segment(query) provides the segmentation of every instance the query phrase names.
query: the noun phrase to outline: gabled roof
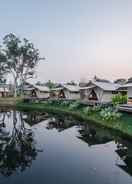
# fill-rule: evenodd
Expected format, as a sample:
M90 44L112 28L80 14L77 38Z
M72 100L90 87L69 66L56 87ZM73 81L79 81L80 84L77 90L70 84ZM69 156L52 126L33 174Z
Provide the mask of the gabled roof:
M71 92L79 92L80 91L80 87L76 85L69 85L65 84L67 85L63 85L63 87Z
M120 86L121 85L110 82L93 82L93 84L94 84L102 89L106 91L113 91L117 90Z
M124 87L128 88L126 87L132 87L132 83L128 83L122 86Z
M48 87L46 86L42 86L34 84L30 82L25 82L24 89L24 91L30 91L34 89L38 89L39 91L48 92L50 91Z
M55 88L52 88L51 91L59 91L63 89L63 87L59 87Z
M94 81L89 81L89 82L86 87L79 88L82 89L88 89L98 87L104 90L105 91L114 91L118 89L120 86L121 88L121 85L110 82L106 82Z
M46 86L44 86L34 85L35 89L38 89L39 91L46 92L50 92L49 88Z

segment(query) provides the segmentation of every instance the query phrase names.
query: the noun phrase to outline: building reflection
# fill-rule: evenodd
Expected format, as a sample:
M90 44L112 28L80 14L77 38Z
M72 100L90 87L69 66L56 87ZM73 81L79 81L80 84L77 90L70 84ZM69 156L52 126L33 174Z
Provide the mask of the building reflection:
M98 128L92 125L84 124L86 125L82 125L79 130L79 134L78 138L82 140L83 141L89 145L87 146L91 146L100 144L104 144L108 142L112 141L113 138L112 137L110 133L105 129Z
M42 122L43 121L48 119L49 117L48 113L44 112L31 112L29 113L23 112L23 117L22 117L25 122L31 126L35 125Z
M71 118L69 117L65 117L65 118L62 116L59 117L57 116L54 117L49 119L47 126L47 129L55 129L59 131L57 132L61 132L78 124L77 123L77 122Z
M132 176L132 146L131 142L120 139L120 140L117 141L117 146L116 150L115 150L118 155L123 162L121 164L120 160L119 162L117 161L116 165L120 168L126 172L130 175Z

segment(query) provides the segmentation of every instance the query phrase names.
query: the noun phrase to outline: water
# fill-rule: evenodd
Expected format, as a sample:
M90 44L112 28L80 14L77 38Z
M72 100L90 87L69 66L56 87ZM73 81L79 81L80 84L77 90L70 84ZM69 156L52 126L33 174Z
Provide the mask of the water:
M34 112L30 113L14 111L5 111L1 110L0 113L0 184L45 184L100 184L132 184L132 144L116 135L108 130L96 127L92 124L88 124L84 122L80 122L70 117L50 115L46 113Z

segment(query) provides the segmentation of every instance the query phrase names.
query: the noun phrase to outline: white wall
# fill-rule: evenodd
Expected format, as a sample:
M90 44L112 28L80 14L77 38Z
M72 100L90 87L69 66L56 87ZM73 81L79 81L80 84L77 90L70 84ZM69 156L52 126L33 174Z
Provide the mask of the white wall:
M37 97L40 98L45 98L45 99L50 97L50 93L48 92L46 92L36 91Z
M66 99L72 100L76 100L80 99L80 92L77 93L68 91L69 90L64 89L64 92Z
M101 101L102 102L111 102L112 101L112 97L113 95L111 91L104 91L103 94Z

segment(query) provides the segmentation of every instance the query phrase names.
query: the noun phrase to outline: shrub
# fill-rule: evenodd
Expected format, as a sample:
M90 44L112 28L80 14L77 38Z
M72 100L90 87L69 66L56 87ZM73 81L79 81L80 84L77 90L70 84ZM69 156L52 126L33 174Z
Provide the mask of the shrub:
M110 120L115 120L121 117L121 113L119 113L114 110L112 109L114 108L109 107L107 108L105 108L101 110L100 115L103 120L112 121Z
M93 113L99 112L101 109L101 107L99 106L92 106L94 107L87 106L89 107L84 107L83 110L84 113L88 115L92 114Z
M114 105L123 104L127 102L127 95L115 94L117 95L113 95L112 100L112 104Z
M84 107L83 109L83 113L87 115L93 114L92 113L92 107L86 106L88 107Z
M79 108L80 104L77 100L76 102L72 102L69 106L70 111L71 110L74 110L78 108Z
M69 101L63 101L62 100L61 105L66 106L68 106L72 103Z
M99 105L95 105L97 106L93 106L92 111L94 112L98 112L103 108Z

